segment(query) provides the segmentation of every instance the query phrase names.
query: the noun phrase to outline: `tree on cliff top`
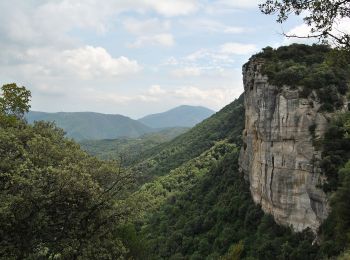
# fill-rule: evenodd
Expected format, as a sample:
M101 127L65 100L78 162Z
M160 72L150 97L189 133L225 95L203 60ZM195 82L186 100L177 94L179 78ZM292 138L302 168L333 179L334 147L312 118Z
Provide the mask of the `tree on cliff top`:
M291 14L299 15L303 14L304 16L303 20L310 28L310 34L305 36L299 35L285 35L288 37L311 38L316 38L325 42L331 42L350 51L350 33L339 30L338 26L342 21L344 19L350 17L350 0L266 0L265 3L258 5L261 11L266 14L273 14L277 13L277 22L282 23L286 21Z

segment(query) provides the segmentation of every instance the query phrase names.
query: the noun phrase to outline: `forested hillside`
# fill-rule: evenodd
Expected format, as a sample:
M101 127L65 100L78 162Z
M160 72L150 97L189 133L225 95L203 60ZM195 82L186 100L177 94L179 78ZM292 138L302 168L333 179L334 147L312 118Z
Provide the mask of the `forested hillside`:
M133 177L122 170L117 161L101 161L80 150L79 145L64 137L64 132L51 123L39 122L29 126L23 119L24 113L28 111L29 107L30 92L23 87L17 87L14 83L2 87L2 97L0 97L0 259L117 259L127 255L128 249L125 245L125 239L120 231L124 223L132 220L139 212L138 202L127 201L128 195L134 183Z
M263 213L259 207L254 204L250 196L249 186L238 169L237 161L239 150L236 145L224 141L218 143L211 149L200 156L171 171L169 175L162 177L151 183L144 185L139 192L150 203L147 205L148 213L141 225L140 233L147 242L150 259L219 259L273 259L318 259L318 247L312 245L313 237L311 232L296 234L289 229L277 225L271 217Z
M178 128L168 128L158 131L160 132L151 133L143 135L138 138L121 138L115 139L93 140L88 140L79 142L83 150L87 151L88 153L101 159L118 159L122 158L124 166L129 166L137 160L145 153L160 144L171 141L173 139L189 130L189 128L176 127Z
M97 149L92 151L106 159L109 155L116 156L125 151L132 158L124 169L119 161L100 160L82 151L77 143L65 137L63 130L51 123L37 122L32 125L24 121L24 114L29 110L30 92L23 87L11 84L3 86L0 102L0 256L4 259L231 259L333 259L340 256L347 260L350 241L350 211L349 207L350 181L349 175L350 144L350 113L343 111L331 116L325 137L314 143L322 152L321 166L328 180L321 186L330 198L331 213L316 235L311 229L297 234L290 228L277 225L272 217L265 214L252 200L248 182L238 168L238 160L244 123L243 95L198 125L170 141L166 141L184 130L179 129L165 133L162 141L157 134L147 135L126 145L120 140L85 143ZM269 66L278 69L268 72L278 76L286 65L283 59L276 58ZM327 63L327 68L319 74L333 82L334 78L326 76L333 70L332 63ZM259 58L266 59L280 54L264 53ZM294 52L298 47L294 46L290 49L282 49L284 53ZM145 148L141 153L135 152L139 147ZM320 48L315 57L321 62L317 54L325 49ZM321 109L321 114L332 109Z
M149 174L164 175L142 186L138 194L149 202L143 219L136 223L136 228L146 241L151 259L220 259L291 259L327 259L338 255L349 246L348 236L350 213L347 201L350 193L346 163L349 157L348 114L343 112L333 118L324 138L314 143L323 151L322 167L328 178L323 188L329 192L332 210L328 219L321 227L317 235L310 230L300 233L296 233L290 229L278 226L270 216L264 214L258 206L254 205L250 195L249 186L238 171L237 160L240 139L232 138L231 131L225 131L227 125L218 130L217 124L206 124L216 117L227 120L228 111L238 119L238 110L241 100L237 100L224 109L199 125L208 131L201 131L196 127L191 130L199 137L192 144L205 143L207 139L198 133L205 133L207 137L218 132L222 134L219 138L208 139L214 141L223 140L212 146L208 142L206 148L195 150L203 152L199 157L185 148L180 154L184 152L189 160L176 159L176 143L184 139L183 145L192 140L188 132L171 142L163 145L161 152L151 155L145 162L151 164ZM290 57L301 51L298 62L302 62L300 55L305 55L315 62L326 63L323 70L309 76L309 81L324 77L324 84L336 83L340 85L348 81L344 73L347 67L343 66L338 77L340 81L335 81L332 72L339 64L332 63L333 56L328 56L330 48L315 46L292 45L290 48L284 47L268 55L273 56ZM243 129L243 120L236 124L228 126L234 132ZM269 60L271 66L284 63L283 57ZM321 85L317 88L317 92L330 91L327 87ZM337 101L339 97L343 90L336 90ZM167 158L171 158L172 164L165 164ZM285 78L298 72L292 70ZM278 68L275 73L283 73L283 69ZM319 112L332 110L326 107ZM306 88L316 85L302 85ZM326 104L328 100L320 100Z
M147 179L166 174L171 170L192 159L198 156L205 151L209 149L218 141L225 139L227 139L235 143L240 144L242 131L244 126L243 94L240 97L209 118L194 127L184 134L167 143L162 144L149 151L144 153L142 157L139 158L139 162L132 167L132 171L144 178Z
M146 133L154 132L155 130L145 125L140 122L121 115L104 114L89 112L70 112L48 113L33 111L31 111L26 114L26 118L30 124L36 121L43 121L54 122L59 127L64 129L67 134L67 137L71 137L77 141L84 140L90 140L111 139L121 137L138 137Z

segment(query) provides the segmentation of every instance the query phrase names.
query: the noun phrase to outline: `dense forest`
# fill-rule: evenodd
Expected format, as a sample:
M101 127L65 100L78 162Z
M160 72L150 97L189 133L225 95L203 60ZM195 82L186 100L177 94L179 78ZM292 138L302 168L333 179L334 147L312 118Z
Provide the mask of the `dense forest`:
M300 97L307 97L313 94L314 90L322 104L320 110L331 112L340 109L343 104L341 96L346 94L348 89L349 75L349 63L350 57L348 52L334 49L326 45L314 45L312 46L300 44L293 44L289 46L282 46L275 50L270 47L263 48L263 51L253 56L251 59L261 58L264 62L263 68L262 72L268 77L271 84L281 87L287 85L299 89L300 93Z
M139 156L141 156L151 149L163 143L168 142L172 140L176 137L186 132L190 128L180 127L173 127L171 128L166 128L158 132L145 134L137 138L123 138L113 139L91 140L80 141L79 143L83 150L87 151L88 153L101 159L118 159L122 158L124 166L128 166L139 160Z
M65 137L64 132L51 123L37 122L33 125L27 124L23 119L24 113L28 111L29 107L30 92L23 87L18 87L14 84L2 86L3 96L0 100L0 188L0 255L2 259L117 259L122 256L128 251L124 244L119 230L122 225L138 214L138 202L126 200L134 182L131 175L123 171L118 162L114 161L101 161L87 154L80 149L79 145Z
M30 126L23 117L30 107L30 92L25 88L10 84L3 86L0 106L0 258L5 259L328 259L332 257L347 259L350 240L350 120L350 112L339 111L331 116L326 134L316 145L322 150L321 166L328 179L322 187L329 197L332 212L317 234L308 229L298 234L290 228L277 225L272 217L263 213L259 206L255 205L250 195L249 184L237 167L244 121L244 99L243 95L209 118L173 139L173 131L158 143L152 135L145 136L139 140L123 140L130 143L123 145L122 140L105 140L101 142L87 142L82 145L96 156L92 156L81 149L80 145L65 136L63 131L51 123L39 121ZM320 101L327 105L320 112L324 113L338 109L342 104L334 102L347 93L349 82L349 62L345 67L343 61L335 58L339 53L326 46L293 45L276 49L267 48L253 58L262 60L265 66L263 70L274 85L292 84L287 79L296 75L295 88L300 88L300 97L311 96L313 92L326 93ZM130 155L130 161L110 160L109 155L115 160L122 152Z

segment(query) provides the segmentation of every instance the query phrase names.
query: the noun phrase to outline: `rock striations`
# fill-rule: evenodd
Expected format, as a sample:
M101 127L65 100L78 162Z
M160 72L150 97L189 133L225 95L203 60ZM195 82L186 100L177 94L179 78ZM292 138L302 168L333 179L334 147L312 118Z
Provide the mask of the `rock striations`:
M249 181L251 193L255 202L260 204L265 213L271 214L279 224L290 226L298 232L310 227L315 232L323 220L327 217L329 209L326 196L322 189L318 188L324 179L319 164L321 157L321 151L317 150L314 144L325 132L327 125L327 117L322 113L318 112L320 105L316 98L311 99L299 97L299 90L286 86L278 87L269 84L266 76L261 75L262 60L256 59L246 64L243 68L246 116L245 121L245 129L243 133L243 145L240 156L240 167Z

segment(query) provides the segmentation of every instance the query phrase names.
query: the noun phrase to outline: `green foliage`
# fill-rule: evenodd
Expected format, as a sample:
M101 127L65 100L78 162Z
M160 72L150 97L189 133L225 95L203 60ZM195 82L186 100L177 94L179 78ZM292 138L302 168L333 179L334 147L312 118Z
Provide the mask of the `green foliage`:
M268 0L258 5L261 11L266 14L277 14L277 22L282 23L286 21L291 15L300 15L302 14L304 22L309 28L309 35L286 35L289 37L315 38L323 42L330 42L343 48L350 49L350 36L348 32L339 30L338 22L349 17L350 10L349 1L345 0L297 0L299 1L291 0Z
M243 241L238 241L240 242L231 246L226 254L226 255L219 259L224 260L237 260L241 259L241 256L244 250L244 246Z
M148 242L151 259L219 259L222 255L224 259L238 259L242 258L251 259L318 259L317 252L318 247L312 245L313 235L307 232L295 234L290 229L278 226L271 217L263 214L259 207L254 204L250 196L249 188L242 175L238 170L238 149L232 144L222 142L213 147L210 151L174 170L169 175L159 178L151 183L144 185L140 192L146 195L146 201L154 201L147 207L152 209L145 217L145 222L142 228L142 233Z
M224 139L228 139L237 144L241 144L241 135L244 125L244 117L243 94L238 99L225 107L223 109L194 127L184 134L179 136L170 142L162 144L144 153L139 158L139 162L131 169L139 175L142 182L152 179L155 176L160 176L169 173L169 171L178 167L182 164L198 156L205 151L211 148L216 142Z
M55 122L55 124L66 132L68 137L72 138L77 141L88 140L93 140L110 139L122 137L131 137L135 138L147 133L154 132L155 130L133 119L121 115L103 114L91 112L70 112L48 113L32 111L26 114L26 118L29 123L33 123L35 121L44 121Z
M323 142L321 167L327 178L327 182L323 186L324 190L328 192L336 190L338 187L338 171L350 158L350 113L349 112L345 113L341 113L334 117L330 124L326 133L325 133Z
M29 103L31 95L30 91L23 87L19 87L14 83L12 84L6 84L1 87L1 91L2 93L0 97L0 125L5 127L6 126L15 125L19 123L18 119L22 120L24 115L28 111L30 107Z
M132 164L142 156L142 154L147 153L151 149L163 143L168 142L180 135L188 131L188 128L167 128L155 133L146 134L138 138L122 138L116 139L94 140L82 141L80 142L82 149L86 151L90 154L104 160L109 159L118 159L122 157L124 166L128 166Z
M229 144L225 141L222 141L215 144L212 148L195 158L190 160L177 168L174 169L167 175L159 177L152 182L144 184L134 195L136 199L141 198L146 204L144 205L147 210L148 211L156 209L169 199L179 193L191 190L201 176L207 174L212 167L215 166L219 159L225 154L237 149L235 145Z
M341 243L346 245L350 245L350 207L349 203L350 199L350 161L348 161L346 165L339 171L339 182L340 184L337 190L332 199L333 210L333 214L336 215L337 221L336 227L336 231L338 235L338 239Z
M332 111L339 108L344 104L340 95L345 95L349 87L350 73L350 57L348 52L332 49L325 45L313 45L293 44L289 46L282 46L275 50L269 47L263 49L261 53L254 55L252 59L260 58L264 59L264 64L261 72L267 76L271 84L281 87L287 85L299 89L301 97L307 98L314 90L322 105L321 110L326 111ZM338 59L337 57L343 57Z
M322 156L321 167L328 180L323 185L323 189L328 193L330 200L330 204L332 209L329 216L320 228L319 235L321 239L320 248L320 254L329 257L338 255L343 251L350 246L350 210L349 206L350 182L350 123L350 112L337 114L332 120L324 136L322 143Z
M30 107L29 103L31 96L31 92L24 87L19 87L14 83L10 84L7 84L2 86L1 90L2 92L2 96L0 96L0 113L1 113L7 116L14 116L18 118L23 118L24 114L24 113L28 112Z
M122 236L118 227L131 220L138 212L138 203L128 198L128 194L134 184L134 180L131 175L123 171L118 163L114 161L104 162L88 155L80 149L78 144L65 138L62 130L55 127L52 123L38 122L33 125L26 124L23 120L16 119L12 125L2 123L9 117L20 114L28 108L26 89L22 89L3 96L3 104L11 104L9 112L1 117L0 122L0 256L4 259L117 259L128 254L126 236Z
M337 255L341 252L350 247L350 208L349 204L350 194L350 159L343 167L339 166L333 170L338 171L337 182L336 186L331 188L333 191L330 202L332 209L329 217L321 227L320 234L323 239L321 245L321 251L324 255L331 256Z
M339 256L338 255L337 260L346 260L350 259L350 250L348 250L346 251Z

